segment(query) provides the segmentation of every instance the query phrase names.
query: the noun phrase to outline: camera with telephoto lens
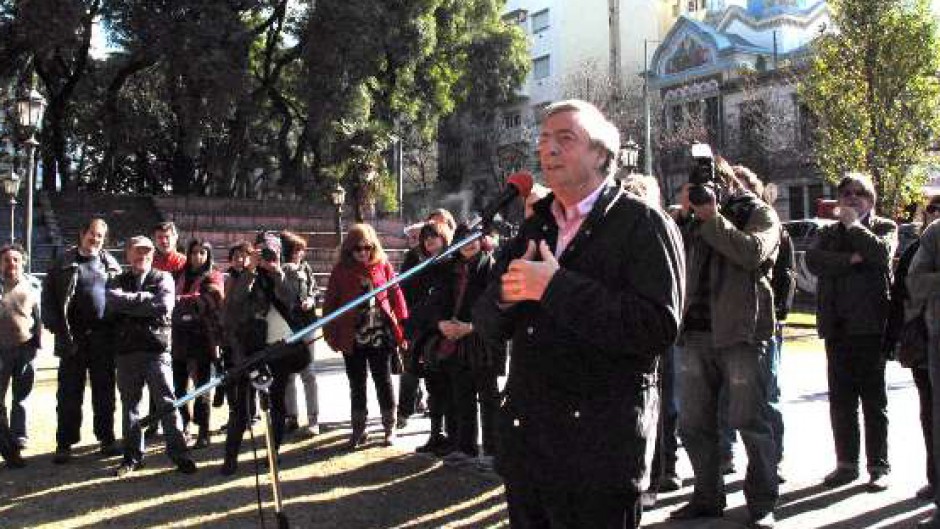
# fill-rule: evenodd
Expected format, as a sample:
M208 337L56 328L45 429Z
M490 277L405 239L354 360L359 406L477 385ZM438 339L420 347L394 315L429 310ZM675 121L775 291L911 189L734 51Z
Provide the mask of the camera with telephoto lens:
M692 164L689 175L689 182L688 195L690 203L697 206L703 205L718 199L718 191L715 181L715 168L714 157L709 145L702 143L696 143L691 146Z

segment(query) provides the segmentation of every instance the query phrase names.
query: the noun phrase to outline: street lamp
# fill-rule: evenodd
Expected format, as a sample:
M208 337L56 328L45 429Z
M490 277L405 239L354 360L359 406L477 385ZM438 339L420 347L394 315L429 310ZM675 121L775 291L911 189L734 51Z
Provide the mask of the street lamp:
M332 203L335 209L335 228L340 247L343 241L342 210L345 201L346 191L338 182L330 194Z
M16 196L18 192L20 183L20 178L13 169L12 163L7 171L6 169L1 177L0 175L0 182L2 182L3 193L8 197L10 208L10 243L12 244L15 240L15 216Z
M621 162L624 167L628 169L631 174L636 172L638 168L639 145L630 137L624 145L621 145Z
M653 170L652 131L649 82L650 75L649 66L648 48L649 44L662 44L661 40L644 39L643 98L645 126L644 161L644 172L648 175L653 175Z
M35 134L39 129L46 105L46 101L39 92L31 87L28 92L15 101L15 112L18 124L25 132L28 138L25 142L27 153L27 184L25 234L26 252L27 256L26 271L31 272L33 221L33 200L35 184L35 151L39 143L36 139Z

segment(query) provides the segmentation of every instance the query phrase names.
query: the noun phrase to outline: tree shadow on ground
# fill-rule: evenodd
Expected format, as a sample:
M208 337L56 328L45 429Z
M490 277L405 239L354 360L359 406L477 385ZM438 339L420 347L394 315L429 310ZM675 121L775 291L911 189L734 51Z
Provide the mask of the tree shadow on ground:
M120 458L104 460L82 449L70 465L52 465L48 455L30 458L30 466L18 472L0 472L0 515L3 527L88 527L102 525L114 527L195 526L260 527L256 504L259 491L268 525L275 526L269 481L266 469L260 476L260 488L256 490L254 468L244 446L238 474L229 478L218 474L222 453L221 442L207 450L194 452L201 470L192 477L176 473L160 448L149 450L145 468L122 481L110 476ZM348 431L339 428L327 430L322 436L284 445L280 465L285 512L294 527L380 528L407 527L476 526L505 523L506 516L501 483L495 476L444 467L436 460L372 444L353 452L344 448Z

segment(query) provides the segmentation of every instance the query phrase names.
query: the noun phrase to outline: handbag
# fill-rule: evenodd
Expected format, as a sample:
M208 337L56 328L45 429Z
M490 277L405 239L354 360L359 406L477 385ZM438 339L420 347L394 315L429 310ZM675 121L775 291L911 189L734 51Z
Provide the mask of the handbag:
M928 336L926 322L922 311L909 321L905 322L901 330L896 352L896 359L902 366L910 368L921 367L926 363L927 357L927 350Z

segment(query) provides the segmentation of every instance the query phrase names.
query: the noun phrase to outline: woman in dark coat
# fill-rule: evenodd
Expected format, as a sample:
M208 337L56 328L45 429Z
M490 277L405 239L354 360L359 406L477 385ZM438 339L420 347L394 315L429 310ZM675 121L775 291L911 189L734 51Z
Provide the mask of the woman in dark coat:
M429 321L426 303L431 292L442 281L441 266L431 266L403 283L402 288L409 310L409 318L404 324L405 335L411 345L415 344L416 328L422 321ZM446 223L429 220L421 229L418 236L418 245L407 253L400 269L401 274L425 261L438 255L451 243L452 231ZM414 372L414 364L409 360L414 351L409 351L407 355L406 368L399 380L399 401L397 427L404 428L410 416L418 411L420 373Z
M210 381L212 363L219 359L219 349L221 338L221 311L224 292L224 280L222 275L213 268L212 247L208 241L194 239L187 245L187 265L176 279L176 303L173 310L172 347L174 388L178 399L188 392L190 379L198 387ZM194 400L194 416L190 415L188 407L181 408L184 432L188 430L190 419L200 428L193 448L206 448L209 444L210 403L208 394Z
M473 329L471 309L490 281L494 261L490 253L484 251L483 242L479 239L460 249L456 260L450 264L448 280L433 302L438 311L437 331L445 338L456 342L455 355L447 374L452 397L453 416L456 426L455 450L443 459L448 463L459 464L479 455L480 467L490 468L495 450L495 417L498 405L498 376L504 374L506 357L505 344L494 345L486 342ZM482 419L483 455L478 452L478 411ZM459 240L470 234L467 225L460 225L453 238Z
M917 240L906 249L899 258L895 271L890 296L890 308L885 334L886 357L895 358L894 351L905 321L912 319L924 308L922 303L913 303L907 288L906 281L911 263L920 246L920 240ZM923 500L928 500L934 497L936 482L933 448L932 417L932 387L926 362L911 367L912 376L918 393L920 418L926 450L926 472L927 484L917 491L916 498ZM940 196L933 196L924 207L923 219L921 231L940 217Z
M408 318L408 310L401 289L396 285L329 323L324 329L325 340L333 349L342 353L350 385L351 419L352 432L349 443L351 449L366 443L367 399L367 377L371 370L381 411L385 445L392 444L396 414L395 398L391 377L391 356L397 348L406 345L401 322ZM350 228L341 248L339 259L331 272L323 313L330 313L356 298L394 279L396 273L387 258L374 228L367 224L355 224Z

